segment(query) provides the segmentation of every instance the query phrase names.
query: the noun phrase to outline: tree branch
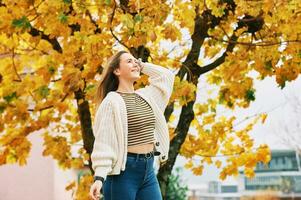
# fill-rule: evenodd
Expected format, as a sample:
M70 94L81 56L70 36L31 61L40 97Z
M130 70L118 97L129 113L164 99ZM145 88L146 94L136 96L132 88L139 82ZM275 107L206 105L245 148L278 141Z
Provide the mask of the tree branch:
M60 53L62 53L62 49L59 43L56 38L50 38L49 35L43 34L45 33L33 27L32 26L29 32L29 35L30 33L33 37L38 36L42 35L41 36L41 38L47 41L52 45L53 49Z
M226 57L228 52L232 52L234 47L235 47L235 43L229 43L229 44L226 49L222 56L217 59L213 62L209 64L202 67L201 67L195 63L193 65L194 67L192 71L194 75L195 73L198 78L201 75L214 69L223 63L224 63ZM234 34L231 36L231 40L235 41L236 40L239 38Z
M261 42L257 43L243 42L239 42L235 40L232 40L231 38L228 40L219 39L213 36L208 36L211 38L217 41L218 41L231 44L236 44L248 46L266 46L281 45L287 43L301 43L301 40L295 39L297 40L291 40L276 42Z
M41 108L38 110L36 111L41 111L49 109L54 107L54 105L51 105ZM69 94L70 93L66 93L60 101L61 102L63 102ZM36 110L34 109L28 109L28 111L32 112Z
M131 49L117 37L114 33L112 27L112 23L115 13L116 8L116 4L114 4L113 11L110 18L110 31L112 35L118 42L129 50Z
M94 32L94 34L102 33L101 32L101 30L95 20L93 20L92 16L89 10L86 11L86 12L89 17L90 21L93 23L96 28Z

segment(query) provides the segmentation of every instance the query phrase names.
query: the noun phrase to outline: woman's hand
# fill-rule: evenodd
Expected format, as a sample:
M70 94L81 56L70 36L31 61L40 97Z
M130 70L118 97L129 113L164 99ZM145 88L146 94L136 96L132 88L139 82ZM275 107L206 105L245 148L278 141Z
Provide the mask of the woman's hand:
M90 194L89 192L90 197L94 200L99 200L101 193L100 195L100 191L102 187L102 181L98 180L96 180L92 185L90 188Z
M138 57L137 62L140 68L140 72L141 72L144 66L141 58L139 58Z

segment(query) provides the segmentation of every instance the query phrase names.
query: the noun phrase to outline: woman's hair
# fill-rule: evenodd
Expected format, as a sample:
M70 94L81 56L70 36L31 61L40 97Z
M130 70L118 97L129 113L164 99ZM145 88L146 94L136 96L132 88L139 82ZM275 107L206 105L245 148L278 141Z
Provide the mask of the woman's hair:
M116 53L108 59L107 63L103 72L102 73L102 77L99 83L98 84L95 97L96 105L96 109L100 105L102 101L105 97L110 91L116 91L118 87L119 83L119 79L118 78L113 72L115 69L119 68L120 60L121 55L124 53L128 53L129 52L123 50Z

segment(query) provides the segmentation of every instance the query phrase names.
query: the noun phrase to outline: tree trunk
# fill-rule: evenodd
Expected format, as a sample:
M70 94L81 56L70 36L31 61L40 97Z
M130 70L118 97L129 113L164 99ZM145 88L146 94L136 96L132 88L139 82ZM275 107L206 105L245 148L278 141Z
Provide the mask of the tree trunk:
M176 136L171 140L170 148L169 153L169 157L168 161L164 165L160 167L157 177L159 182L162 194L163 199L165 200L167 195L168 179L169 175L170 176L181 146L184 142L190 126L190 124L194 117L193 106L195 101L190 101L187 105L182 107L182 111L180 117L179 122L175 131Z
M74 93L77 101L78 110L77 110L79 117L79 118L81 125L81 131L83 140L83 144L84 148L89 155L91 155L93 149L94 137L92 128L91 115L89 107L89 104L87 100L85 100L84 92L80 89ZM92 166L91 158L89 158L89 169L90 169L93 174L94 172ZM79 103L82 98L82 103L79 104Z

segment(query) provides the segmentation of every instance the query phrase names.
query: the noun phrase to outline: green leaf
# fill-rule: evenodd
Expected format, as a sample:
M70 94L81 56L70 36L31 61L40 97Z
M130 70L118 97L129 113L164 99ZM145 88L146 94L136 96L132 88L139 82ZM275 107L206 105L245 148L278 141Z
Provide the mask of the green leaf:
M52 76L55 72L55 67L51 66L49 66L48 70L51 75L52 73Z
M231 108L232 108L234 104L231 102L227 102L227 106Z
M60 13L58 17L60 22L63 23L67 23L68 19L68 15L67 17L64 13Z
M223 16L225 13L224 8L221 7L219 8L218 9L219 16Z
M28 29L26 28L31 28L31 25L28 19L26 18L28 17L23 16L22 18L18 19L14 19L12 22L12 26L18 28L23 28Z
M282 90L286 85L286 81L288 81L287 77L283 75L281 75L281 77L282 81L279 85Z
M111 4L111 0L106 0L104 1L106 5L110 5Z
M14 92L9 95L3 97L7 103L9 103L13 101L13 100L17 98L17 96L16 92Z
M0 104L0 114L3 113L6 107L4 104Z
M282 62L285 62L286 61L286 57L284 56L282 56L281 59ZM300 58L301 58L301 57L300 56Z
M134 28L129 28L128 33L130 34L128 35L133 35L134 33Z
M245 98L249 101L254 101L255 99L255 90L254 89L251 89L247 90Z
M88 85L85 89L85 92L89 91L95 87L95 85L93 84Z
M266 61L264 67L265 69L271 71L273 67L272 66L272 61L270 60L268 61Z
M220 91L219 98L218 97L218 102L219 104L223 104L225 102L225 98L224 91Z
M286 83L284 80L280 85L279 83L279 87L282 89L285 87Z
M46 98L49 94L49 88L45 85L40 87L36 90L41 97Z
M62 1L66 4L71 4L72 2L72 0L64 0Z
M139 15L141 14L136 14L138 15L135 15L134 20L136 23L144 21L143 20L143 16Z
M301 49L298 53L298 57L301 58Z

